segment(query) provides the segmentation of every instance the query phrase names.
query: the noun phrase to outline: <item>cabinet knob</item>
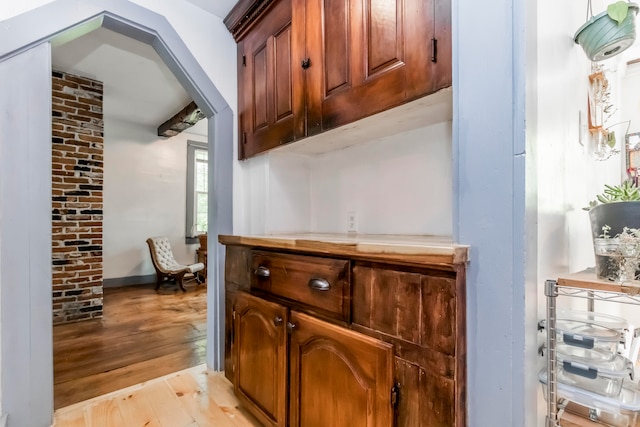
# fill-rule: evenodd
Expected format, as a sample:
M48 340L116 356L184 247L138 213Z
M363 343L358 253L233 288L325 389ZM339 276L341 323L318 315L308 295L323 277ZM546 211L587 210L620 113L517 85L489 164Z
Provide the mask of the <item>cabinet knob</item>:
M297 325L293 323L289 322L287 322L287 331L290 335L297 327Z
M276 316L273 321L274 325L274 326L278 326L282 325L283 321L283 318L279 316Z
M313 278L309 280L308 285L311 289L319 291L329 291L331 287L330 283L325 279L319 278Z
M270 270L266 267L262 266L259 266L254 272L255 275L262 278L266 278L270 277Z
M303 69L308 69L311 65L311 63L310 58L306 58L301 61L301 65Z

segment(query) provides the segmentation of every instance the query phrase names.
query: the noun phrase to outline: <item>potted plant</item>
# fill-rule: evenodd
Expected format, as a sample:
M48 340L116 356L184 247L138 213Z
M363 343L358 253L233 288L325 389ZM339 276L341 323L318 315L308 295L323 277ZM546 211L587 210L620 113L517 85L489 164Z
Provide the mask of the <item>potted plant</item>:
M608 6L607 10L595 16L591 12L591 0L588 0L588 14L590 18L575 32L574 41L581 46L589 59L594 62L606 59L621 53L633 44L636 36L635 29L635 17L639 9L637 4L624 1L619 1Z
M622 232L613 237L608 234L609 228L604 226L602 237L594 238L594 247L596 258L600 263L596 265L597 267L598 278L603 279L620 282L624 282L637 279L638 273L638 264L640 253L640 229L624 227Z
M609 279L616 273L613 269L611 259L598 248L603 242L596 239L625 234L625 230L640 229L640 189L633 180L625 180L622 184L614 186L606 185L603 193L597 196L597 200L591 202L588 207L596 258L596 273L598 278Z

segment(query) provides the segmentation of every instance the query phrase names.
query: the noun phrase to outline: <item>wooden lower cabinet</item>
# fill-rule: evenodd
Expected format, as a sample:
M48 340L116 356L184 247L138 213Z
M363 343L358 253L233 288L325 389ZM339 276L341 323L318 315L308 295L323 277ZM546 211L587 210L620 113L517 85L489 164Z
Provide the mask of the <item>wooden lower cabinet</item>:
M352 427L382 427L393 426L393 403L391 397L393 386L393 346L389 344L323 321L301 313L291 312L291 323L294 327L290 339L290 426L301 427L347 426Z
M266 426L281 427L464 427L466 423L466 333L465 275L464 264L437 265L405 264L359 258L355 259L312 252L279 251L231 245L227 247L225 275L226 297L226 350L225 367L240 401ZM314 286L319 281L326 284L322 287ZM327 306L327 299L336 303Z
M235 297L233 312L234 324L234 353L233 357L235 361L234 390L240 401L246 405L263 424L271 426L286 426L287 392L287 309L280 305L257 298L240 291Z
M286 307L241 292L235 295L234 312L234 329L235 333L234 352L235 367L234 388L241 402L264 424L270 426L284 426L313 427L336 426L393 427L393 346L383 342L295 311L288 312ZM287 415L287 400L290 405Z

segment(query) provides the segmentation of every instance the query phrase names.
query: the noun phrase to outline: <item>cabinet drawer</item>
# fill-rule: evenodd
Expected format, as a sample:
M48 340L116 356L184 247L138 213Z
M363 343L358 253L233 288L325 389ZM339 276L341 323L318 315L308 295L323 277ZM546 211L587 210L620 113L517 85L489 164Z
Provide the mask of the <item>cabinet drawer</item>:
M349 264L348 260L342 260L301 255L295 255L257 251L253 251L252 256L252 271L251 286L291 300L337 315L344 320L348 320L350 307L349 300Z

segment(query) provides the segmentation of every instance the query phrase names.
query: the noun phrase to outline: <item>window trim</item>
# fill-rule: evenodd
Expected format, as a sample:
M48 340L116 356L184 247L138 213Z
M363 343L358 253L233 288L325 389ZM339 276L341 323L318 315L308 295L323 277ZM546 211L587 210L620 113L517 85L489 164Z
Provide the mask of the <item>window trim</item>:
M195 244L199 242L197 235L195 236L190 236L194 223L195 184L195 154L196 150L208 150L208 144L203 142L188 140L187 143L187 163L186 186L186 217L185 240L186 244Z

